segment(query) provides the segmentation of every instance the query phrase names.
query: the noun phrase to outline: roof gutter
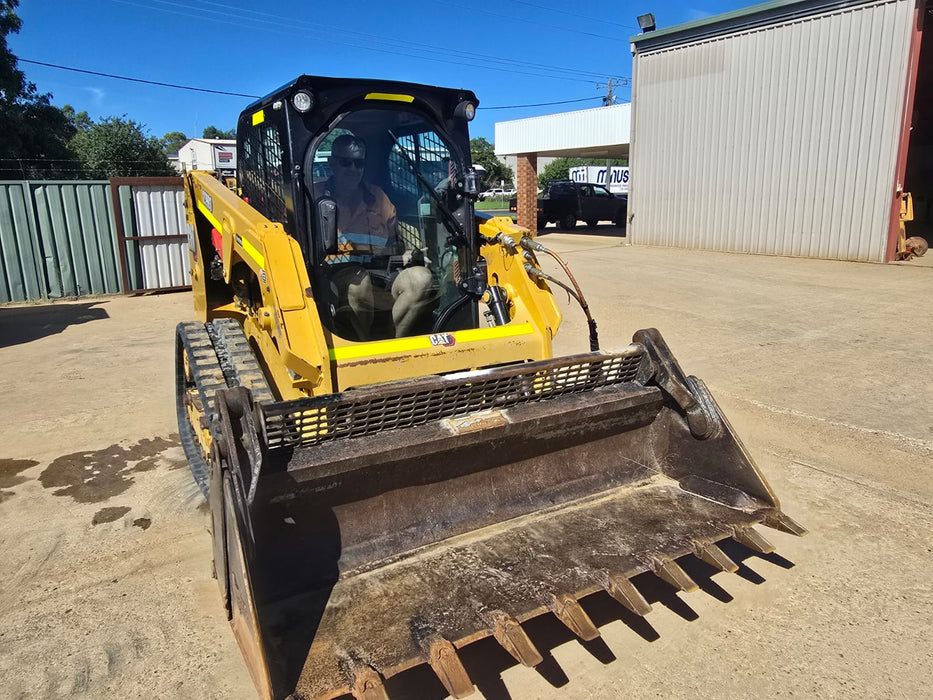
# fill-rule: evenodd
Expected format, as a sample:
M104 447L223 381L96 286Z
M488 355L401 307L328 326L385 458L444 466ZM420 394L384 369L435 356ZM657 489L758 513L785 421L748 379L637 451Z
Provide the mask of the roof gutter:
M630 37L632 53L643 53L664 49L683 44L715 38L741 31L772 25L778 22L790 21L837 10L841 10L877 1L878 0L774 0L770 2L678 25L660 30L648 32Z

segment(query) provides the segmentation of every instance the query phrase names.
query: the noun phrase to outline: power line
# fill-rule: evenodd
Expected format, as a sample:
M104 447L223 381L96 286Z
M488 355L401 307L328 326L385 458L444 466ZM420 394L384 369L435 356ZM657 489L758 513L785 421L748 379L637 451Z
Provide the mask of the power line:
M85 163L83 159L69 158L38 157L39 158L0 158L0 163L7 162L38 163ZM107 158L105 162L112 163L138 163L151 164L153 160L147 159L117 159Z
M549 106L590 101L604 98L596 97L589 97L587 98L541 103L521 105L501 106L491 107L479 107L478 109L492 110L515 109L529 107Z
M242 27L242 23L228 19L232 11L256 15L249 18L252 26L258 29L289 35L293 34L296 28L323 29L325 33L317 37L316 41L337 44L346 49L348 45L360 49L461 66L468 65L483 70L491 70L518 75L528 75L581 82L593 82L593 78L604 79L606 73L601 73L479 54L450 48L427 45L394 38L390 41L381 36L337 28L331 25L323 25L207 0L192 0L184 4L170 0L150 0L146 4L132 0L110 0L116 3L188 17L195 16L218 23ZM429 55L416 55L412 52L430 53L451 58L439 58ZM516 70L515 65L537 71ZM227 11L210 9L204 5L222 8ZM376 48L376 45L389 46L394 48ZM406 51L392 50L400 47L406 47ZM490 61L505 65L488 65ZM487 63L476 63L476 59L481 59Z
M623 83L615 82L615 84L611 77L606 85L601 84L597 85L597 90L607 89L607 95L602 98L604 105L616 105L617 99L613 91L614 87L618 87L629 84L627 82Z
M33 173L45 173L49 174L66 173L81 173L92 174L99 173L107 169L105 167L99 168L90 167L84 168L42 168L30 167L26 169L7 166L0 168L0 173L23 173L26 171ZM168 177L172 177L172 175L165 175L166 171L158 166L154 166L150 168L144 168L138 167L121 169L122 172L128 172L142 174L164 175Z
M94 75L108 78L183 90L257 99L261 96L213 90L209 89L168 83L106 73L82 69L26 59L18 58L17 60L26 63L59 69L74 72ZM527 107L547 106L587 101L600 98L589 97L571 100L521 105L486 107L478 107L487 110L512 109Z
M211 0L189 0L183 4L172 0L150 0L150 2L182 8L187 15L193 9L227 18L232 11L254 15L262 21L279 26L283 26L291 30L298 26L325 30L328 36L353 35L367 42L362 48L369 48L369 44L374 42L394 47L405 46L418 51L435 53L445 56L459 55L468 59L480 59L496 61L500 63L517 64L529 67L602 78L605 74L595 72L512 59L504 59L498 56L454 49L449 46L434 46L420 42L411 42L395 37L387 42L382 36L340 28L330 25L306 21L273 13L254 10ZM212 10L202 6L210 6L220 8L226 11ZM126 0L113 0L119 3ZM406 52L399 55L411 55Z
M566 11L556 8L544 6L521 0L511 0L515 4L520 4L537 9L573 16L578 18L600 23L607 24L637 31L640 31L640 28L632 25L627 25L614 22L599 18L586 17L575 12Z
M251 98L258 98L259 96L202 88L193 87L117 75L71 67L37 61L21 58L16 58L20 62L65 70L80 73L158 86L192 91L231 96Z
M495 16L501 18L505 17L511 20L528 23L544 27L550 29L554 29L611 41L628 42L628 38L621 39L617 37L608 36L585 31L572 29L566 26L560 27L524 17L517 17L504 15L501 13L476 7L471 5L468 10L472 12L476 11ZM444 4L453 6L462 9L463 5L457 2L453 2L445 0L434 0L440 4Z

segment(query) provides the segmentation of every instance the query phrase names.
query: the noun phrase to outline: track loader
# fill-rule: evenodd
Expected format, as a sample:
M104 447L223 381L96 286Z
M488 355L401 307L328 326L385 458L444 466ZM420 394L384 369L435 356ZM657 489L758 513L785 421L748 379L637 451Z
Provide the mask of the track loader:
M214 571L232 627L260 696L268 698L387 698L384 679L426 662L452 697L467 697L475 688L457 650L491 636L521 664L536 666L544 658L523 623L539 615L553 615L585 641L600 634L579 600L603 590L639 616L651 608L631 578L649 571L680 591L697 587L676 561L691 554L722 571L738 568L716 543L731 537L759 552L771 552L756 523L801 535L805 530L782 512L777 499L701 380L684 374L656 329L637 331L630 345L611 352L599 350L595 323L574 277L547 273L538 263L552 251L508 218L486 218L473 210L479 183L470 162L468 125L479 102L471 91L394 82L302 76L248 107L239 118L237 193L204 172L188 172L185 182L194 304L197 320L177 326L177 405L180 434L192 471L210 503ZM562 319L551 290L559 286L577 298L590 323L589 350L553 358L552 341ZM362 174L349 189L341 193L342 171Z

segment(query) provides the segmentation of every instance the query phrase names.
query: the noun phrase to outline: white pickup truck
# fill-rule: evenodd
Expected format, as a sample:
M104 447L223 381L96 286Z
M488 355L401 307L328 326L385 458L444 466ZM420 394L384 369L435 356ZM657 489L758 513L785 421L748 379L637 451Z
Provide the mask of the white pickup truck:
M493 188L482 192L478 195L478 199L482 201L486 199L503 198L515 196L516 190L513 189L509 190L501 188Z

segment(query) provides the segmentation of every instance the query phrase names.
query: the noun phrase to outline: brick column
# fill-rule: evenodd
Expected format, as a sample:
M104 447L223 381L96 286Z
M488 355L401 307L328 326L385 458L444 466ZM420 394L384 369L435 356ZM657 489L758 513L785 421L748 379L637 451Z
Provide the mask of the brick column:
M517 159L517 221L518 225L535 232L537 224L537 154L518 154Z

